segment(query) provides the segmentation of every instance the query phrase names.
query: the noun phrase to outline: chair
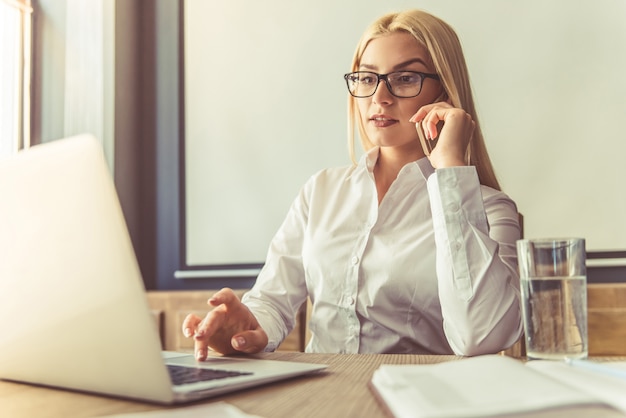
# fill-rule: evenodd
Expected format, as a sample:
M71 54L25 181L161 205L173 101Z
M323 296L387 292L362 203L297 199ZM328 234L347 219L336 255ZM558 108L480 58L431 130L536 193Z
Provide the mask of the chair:
M587 291L588 301L588 350L590 356L626 356L626 283L588 283Z

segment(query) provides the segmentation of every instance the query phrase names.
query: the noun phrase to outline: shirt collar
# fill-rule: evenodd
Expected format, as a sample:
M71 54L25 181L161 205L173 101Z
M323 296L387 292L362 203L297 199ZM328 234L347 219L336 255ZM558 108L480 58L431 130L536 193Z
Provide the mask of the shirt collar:
M374 146L364 154L361 158L359 165L363 165L370 173L373 173L373 170L379 155L380 149L378 146ZM427 180L431 174L433 174L435 170L426 156L418 160L407 164L402 170L403 171L410 165L416 165L425 180Z
M373 172L374 167L378 158L379 153L380 149L378 146L374 146L376 147L373 147L362 156L361 160L361 164L362 164L366 167L369 172Z

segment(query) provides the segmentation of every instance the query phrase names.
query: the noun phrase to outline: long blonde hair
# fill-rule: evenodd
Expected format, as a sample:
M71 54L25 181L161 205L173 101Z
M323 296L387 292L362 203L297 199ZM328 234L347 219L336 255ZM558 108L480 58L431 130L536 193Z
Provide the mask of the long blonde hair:
M498 190L500 188L489 157L486 148L476 112L466 64L461 45L453 28L440 19L422 10L409 10L397 13L391 13L383 16L370 25L362 36L354 54L351 71L358 71L363 53L371 40L390 34L398 32L409 33L429 51L436 72L439 76L446 94L452 106L464 109L471 116L475 123L475 129L466 152L466 162L476 167L480 183ZM373 147L366 133L359 116L355 98L348 94L348 144L351 157L355 162L355 126L358 126L362 147L366 151Z

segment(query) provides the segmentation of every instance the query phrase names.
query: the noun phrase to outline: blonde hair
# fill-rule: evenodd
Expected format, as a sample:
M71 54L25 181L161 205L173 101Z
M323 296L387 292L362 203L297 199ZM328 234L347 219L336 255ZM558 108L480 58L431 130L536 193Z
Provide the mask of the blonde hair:
M354 54L351 71L358 71L362 55L371 40L397 32L409 33L429 51L436 72L439 76L445 92L451 104L455 107L462 108L470 115L476 124L474 132L466 152L466 162L476 167L480 183L498 190L500 187L488 155L478 120L472 95L468 72L460 42L453 28L439 18L421 10L410 10L397 13L391 13L383 16L369 26L361 38ZM348 143L351 159L355 162L355 126L358 126L362 146L365 152L374 146L368 138L359 116L355 98L348 95Z

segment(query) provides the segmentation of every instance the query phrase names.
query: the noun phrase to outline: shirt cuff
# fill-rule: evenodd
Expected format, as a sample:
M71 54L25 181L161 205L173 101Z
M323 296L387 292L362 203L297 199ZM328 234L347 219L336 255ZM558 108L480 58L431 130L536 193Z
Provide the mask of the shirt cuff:
M439 261L448 260L444 263L448 265L453 269L453 282L455 291L460 298L466 301L472 298L473 292L471 279L470 264L468 259L467 238L470 228L475 228L488 231L488 226L481 193L480 184L475 167L470 166L437 169L434 175L430 176L427 183L431 202L431 207L438 251L443 251L444 258Z
M260 326L266 334L268 338L268 343L264 349L265 352L271 352L275 351L283 340L282 333L276 325L277 321L269 313L258 310L256 310L250 305L246 304L250 310L257 320Z

